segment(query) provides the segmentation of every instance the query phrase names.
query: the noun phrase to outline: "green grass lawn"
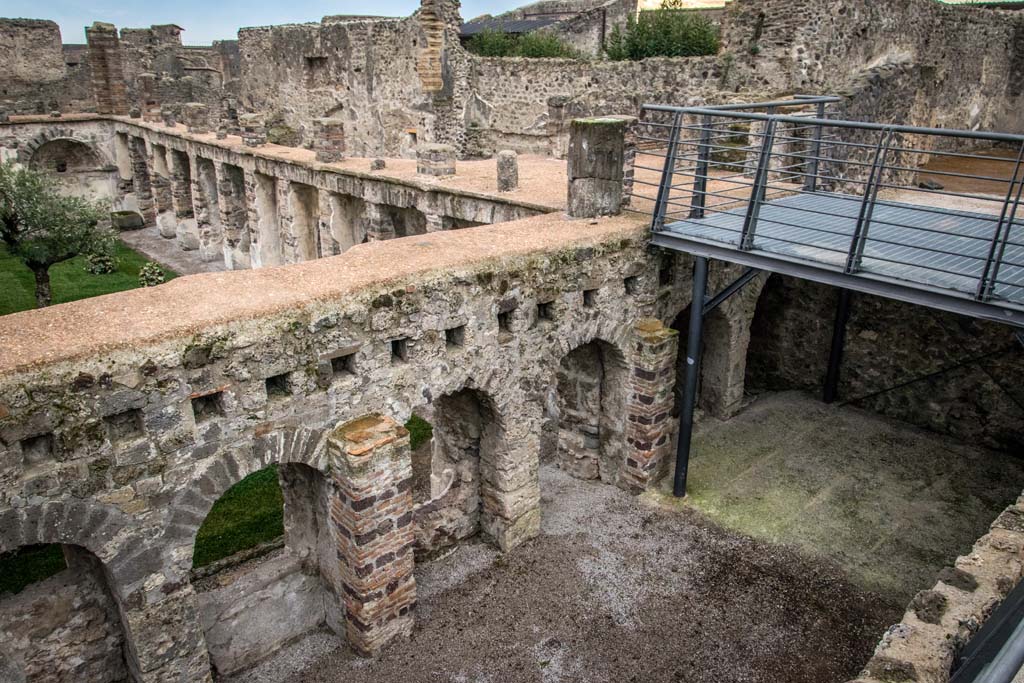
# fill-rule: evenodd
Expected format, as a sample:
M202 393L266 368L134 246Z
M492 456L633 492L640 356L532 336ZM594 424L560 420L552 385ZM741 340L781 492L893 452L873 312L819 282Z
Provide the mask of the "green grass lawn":
M58 573L67 567L61 546L57 544L25 546L9 553L0 555L0 595L7 593L18 593L29 585Z
M56 265L50 269L53 303L57 304L114 292L138 288L138 271L148 259L119 241L116 245L115 256L117 267L114 273L99 275L90 274L86 269L86 259L81 256ZM35 308L33 273L16 258L10 255L4 245L0 245L0 315ZM164 267L168 280L177 274Z
M248 476L230 488L214 505L198 532L195 543L193 566L200 567L238 552L276 538L284 533L283 520L283 499L278 480L278 465L273 465Z

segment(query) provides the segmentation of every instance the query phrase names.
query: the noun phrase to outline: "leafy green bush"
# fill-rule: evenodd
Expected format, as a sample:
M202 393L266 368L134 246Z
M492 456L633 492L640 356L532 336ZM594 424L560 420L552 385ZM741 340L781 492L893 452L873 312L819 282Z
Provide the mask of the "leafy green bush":
M712 21L703 14L685 10L669 9L663 5L663 9L641 12L638 19L632 16L628 18L625 30L615 27L609 35L606 46L606 56L615 61L631 60L636 61L652 57L685 57L717 54L720 45L718 30Z
M579 53L555 35L545 32L534 32L522 34L511 34L491 30L487 30L473 36L466 42L466 49L476 55L491 57L561 58L580 58Z
M86 255L86 269L89 273L94 275L109 274L115 272L117 268L117 264L112 254L105 253L91 253Z
M164 283L167 277L162 268L155 262L149 261L143 265L139 272L139 282L140 286L145 287L155 286Z

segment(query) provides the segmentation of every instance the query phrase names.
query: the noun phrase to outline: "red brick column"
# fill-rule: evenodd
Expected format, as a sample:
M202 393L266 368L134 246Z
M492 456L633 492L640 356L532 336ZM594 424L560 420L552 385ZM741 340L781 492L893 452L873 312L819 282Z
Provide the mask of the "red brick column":
M121 51L117 31L114 25L101 22L95 22L85 30L88 47L89 66L92 74L92 83L98 112L104 114L128 115L126 88L123 71Z
M664 472L671 457L673 436L677 426L671 415L674 401L675 366L677 353L678 333L654 319L640 320L635 329L634 350L626 410L627 414L626 438L627 446L625 461L620 472L620 485L632 491L643 491Z
M331 515L335 533L346 616L347 636L352 647L363 654L372 654L397 637L410 635L417 591L414 576L411 479L412 475L408 431L391 419L378 415L370 415L340 426L329 435L327 444L335 490L331 503Z

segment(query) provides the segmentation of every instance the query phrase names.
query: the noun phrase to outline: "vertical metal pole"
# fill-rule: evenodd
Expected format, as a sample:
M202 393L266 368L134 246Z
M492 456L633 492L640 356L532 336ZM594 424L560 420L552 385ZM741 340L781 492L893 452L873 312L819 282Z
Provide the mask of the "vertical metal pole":
M819 159L821 152L821 143L823 135L823 125L817 125L814 130L814 135L811 147L811 155L809 172L805 178L805 190L812 192L817 192L819 164ZM816 114L818 119L823 119L825 115L825 102L818 102Z
M754 182L749 200L738 247L742 250L748 250L752 249L760 208L765 195L765 188L768 182L768 173L776 126L776 121L774 118L767 121L764 131L764 135Z
M707 257L696 257L693 274L693 297L691 302L686 354L686 373L682 406L680 416L680 427L678 436L673 491L675 497L685 497L689 459L693 429L693 420L696 404L701 355L703 318L703 309L705 305L709 263Z
M673 117L672 127L670 132L663 171L655 204L652 225L652 230L658 230L663 228L668 203L670 199L676 158L675 157L679 139L682 116L681 112L676 112Z
M840 288L833 329L830 354L828 364L823 394L823 401L827 404L833 403L838 395L838 385L842 359L845 343L847 325L850 315L851 291L844 288Z
M703 116L698 151L698 160L695 174L690 212L689 217L693 219L703 218L705 214L707 185L711 140L711 128L712 120L710 116Z

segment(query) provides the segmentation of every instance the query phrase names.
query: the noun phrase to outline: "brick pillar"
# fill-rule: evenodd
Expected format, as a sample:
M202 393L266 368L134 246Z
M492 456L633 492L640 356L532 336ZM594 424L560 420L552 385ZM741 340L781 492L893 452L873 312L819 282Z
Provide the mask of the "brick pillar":
M455 149L448 144L419 144L416 149L417 166L416 170L417 174L435 176L446 176L455 174Z
M243 171L237 167L231 167L216 161L215 166L220 216L224 231L226 265L228 269L246 269L250 267L250 237L248 223L248 210Z
M626 436L626 457L620 472L619 485L628 490L643 491L664 472L672 452L673 436L676 424L671 416L674 400L675 367L679 334L655 319L645 319L637 323L634 333L634 350L626 410L627 417Z
M327 446L335 492L331 500L331 517L335 535L346 614L346 633L351 646L363 654L375 653L395 637L408 636L412 628L417 589L413 573L412 474L408 432L392 419L378 415L370 415L342 425L328 435Z
M160 103L157 93L157 78L155 74L146 72L139 74L136 81L140 101L139 103L142 119L147 122L160 122L162 118Z
M313 134L312 147L316 154L316 160L325 163L333 163L343 159L345 150L344 121L339 118L318 118L313 120Z
M167 156L171 185L171 197L176 220L176 238L181 247L185 250L199 249L199 233L193 204L192 189L192 166L190 158L179 151L168 149Z
M127 98L120 46L117 31L114 25L95 21L86 31L89 65L92 77L92 84L98 112L104 114L127 115L128 111Z
M139 209L146 227L156 226L157 214L152 187L149 160L144 139L136 137L130 137L128 146L132 169L132 180Z
M263 119L259 114L241 114L238 119L240 130L240 135L243 140L243 144L248 147L257 147L267 143L267 137L266 128Z
M602 117L600 118L576 119L571 122L568 158L568 214L573 217L590 217L619 214L622 204L625 155L625 139L629 120L625 117Z

